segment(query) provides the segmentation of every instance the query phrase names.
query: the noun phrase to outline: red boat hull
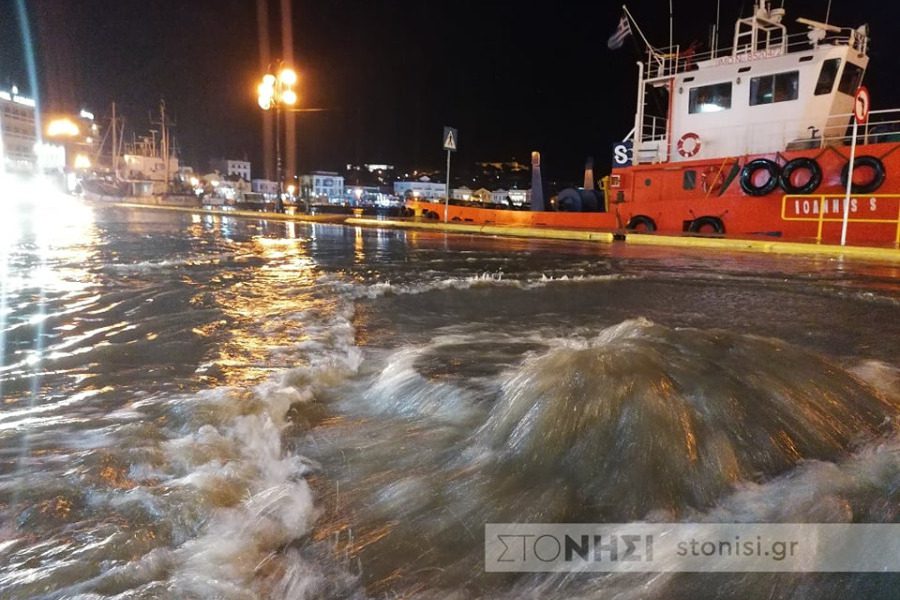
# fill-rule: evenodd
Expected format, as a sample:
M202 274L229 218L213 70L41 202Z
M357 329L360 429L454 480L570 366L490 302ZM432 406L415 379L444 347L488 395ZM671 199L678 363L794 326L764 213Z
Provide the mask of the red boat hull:
M799 241L840 243L845 189L840 174L849 161L850 147L841 146L773 154L673 163L647 164L613 169L606 212L569 212L501 210L450 205L447 219L458 222L512 226L587 229L614 231L633 226L646 229L648 220L659 234L677 234L692 231L699 233L722 233L730 237L763 237ZM853 193L851 197L847 243L857 245L896 245L900 234L900 142L858 145L855 157L872 156L884 165L884 182L870 193ZM743 169L753 159L768 159L781 166L801 157L815 160L822 172L821 183L807 195L787 196L780 185L764 195L751 195L744 190L740 182ZM406 204L420 217L443 219L443 204L413 201ZM855 184L864 184L875 175L861 166L853 177ZM803 174L799 172L800 180L793 185L803 187ZM723 231L716 231L715 222Z

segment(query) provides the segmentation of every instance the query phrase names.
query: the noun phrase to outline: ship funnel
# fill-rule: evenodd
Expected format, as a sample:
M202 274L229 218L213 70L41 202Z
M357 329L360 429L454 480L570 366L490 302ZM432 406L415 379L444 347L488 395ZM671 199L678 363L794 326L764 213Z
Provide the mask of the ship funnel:
M544 203L542 179L540 167L540 153L535 150L532 154L532 168L531 211L544 211L545 207Z

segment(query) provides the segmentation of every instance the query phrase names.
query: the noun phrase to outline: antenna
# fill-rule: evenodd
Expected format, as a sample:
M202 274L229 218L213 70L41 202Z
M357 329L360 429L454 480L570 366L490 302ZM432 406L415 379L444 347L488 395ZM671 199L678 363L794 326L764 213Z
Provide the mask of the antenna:
M711 58L716 58L718 51L718 45L720 26L720 8L721 0L717 0L716 17L715 25L712 33L711 48Z
M669 52L672 52L674 47L673 32L673 0L669 0Z
M842 30L838 27L830 25L829 24L807 19L803 17L796 18L796 21L801 24L806 25L811 28L834 33L840 33Z
M832 4L831 0L829 0L827 6L826 14L825 19L825 24L828 24L830 16L831 4Z

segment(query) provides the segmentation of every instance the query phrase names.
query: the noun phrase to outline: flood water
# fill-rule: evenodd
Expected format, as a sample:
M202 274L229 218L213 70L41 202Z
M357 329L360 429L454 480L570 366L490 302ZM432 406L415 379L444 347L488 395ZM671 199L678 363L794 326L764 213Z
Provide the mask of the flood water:
M0 597L62 599L619 598L895 598L900 577L890 574L487 574L483 572L485 522L590 523L644 521L777 522L899 522L900 510L900 268L863 262L386 231L89 207L73 199L50 205L5 208L0 223Z

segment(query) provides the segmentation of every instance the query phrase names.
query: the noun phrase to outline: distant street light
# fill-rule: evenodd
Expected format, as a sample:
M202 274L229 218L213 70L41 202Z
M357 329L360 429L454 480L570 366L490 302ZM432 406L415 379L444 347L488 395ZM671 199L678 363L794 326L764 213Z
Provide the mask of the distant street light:
M52 138L65 137L76 137L80 135L80 130L77 124L70 118L58 118L49 122L46 132L47 136Z
M73 165L75 169L84 170L91 168L91 162L89 158L84 154L78 154L74 160L74 165Z
M262 110L275 110L276 167L276 175L278 186L278 197L276 205L276 212L284 212L283 197L284 190L283 181L280 130L280 117L283 106L288 108L296 104L298 100L298 96L292 88L297 82L297 73L290 68L282 67L277 76L271 73L265 73L257 89L258 93L258 104Z

